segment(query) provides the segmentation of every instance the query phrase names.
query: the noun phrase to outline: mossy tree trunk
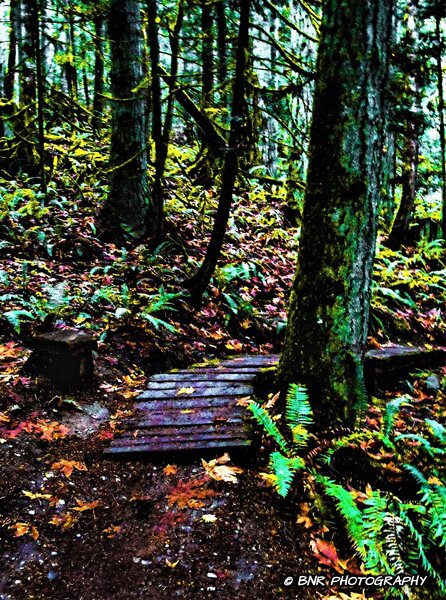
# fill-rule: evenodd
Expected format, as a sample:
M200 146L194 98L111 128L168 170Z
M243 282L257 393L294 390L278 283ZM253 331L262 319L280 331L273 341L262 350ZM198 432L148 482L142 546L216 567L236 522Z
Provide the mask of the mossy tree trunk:
M284 390L290 381L307 384L318 424L321 428L339 422L348 423L353 420L357 403L364 398L363 360L368 327L372 272L376 234L387 82L389 45L392 26L392 0L364 0L357 2L326 0L318 59L313 119L310 137L310 159L297 270L290 301L286 339L279 367L279 381Z
M146 234L145 218L148 206L147 167L147 134L145 109L146 105L144 90L140 89L143 81L142 50L142 36L141 3L137 0L111 0L109 19L109 33L111 48L111 64L112 124L110 166L110 187L107 202L102 213L102 221L106 230L112 235L126 234L135 240L140 239Z

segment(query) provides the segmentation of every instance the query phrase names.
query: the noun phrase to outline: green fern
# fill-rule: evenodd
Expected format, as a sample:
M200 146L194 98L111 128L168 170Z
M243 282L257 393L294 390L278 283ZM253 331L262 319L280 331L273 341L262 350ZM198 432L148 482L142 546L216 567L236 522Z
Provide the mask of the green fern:
M298 447L302 447L306 445L310 434L307 427L312 425L313 421L312 414L312 410L308 398L306 387L292 383L289 387L286 399L286 418L287 424L291 430L293 438L293 443Z
M402 406L411 406L406 396L401 397L397 397L387 402L384 413L383 418L383 430L382 432L385 437L389 438L393 430L396 418Z
M429 428L434 438L438 440L442 444L446 445L446 427L443 425L432 419L426 419L425 421Z
M283 455L279 452L273 452L270 457L270 461L269 465L274 475L274 486L279 495L285 497L288 495L294 475L297 471L305 467L305 463L301 457L293 457L289 458Z
M298 448L305 446L310 435L307 427L313 424L311 405L309 404L307 391L302 385L291 384L287 392L285 418L287 427L291 430L293 443L291 447L273 419L266 409L252 401L249 407L255 419L264 429L267 435L277 443L282 452L273 452L270 457L269 467L273 474L274 487L280 496L286 497L290 490L294 474L305 467L305 461L296 454Z
M268 436L270 436L279 446L284 453L288 454L290 450L288 444L278 428L277 425L267 411L256 402L250 402L249 408L257 422L264 428Z
M432 457L436 455L442 455L446 454L446 449L438 448L432 445L427 439L422 436L418 434L401 434L395 437L395 441L408 440L413 441L419 443L421 448L424 450Z

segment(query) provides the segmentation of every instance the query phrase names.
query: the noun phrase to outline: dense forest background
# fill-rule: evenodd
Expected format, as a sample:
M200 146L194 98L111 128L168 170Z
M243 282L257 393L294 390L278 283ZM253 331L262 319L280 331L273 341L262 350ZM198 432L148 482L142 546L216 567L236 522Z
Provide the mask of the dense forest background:
M9 474L1 493L0 527L10 553L0 555L5 574L0 584L6 598L45 597L50 585L53 598L131 598L211 593L206 577L221 579L221 599L240 594L285 594L283 579L296 571L296 554L309 573L315 564L325 573L427 574L430 587L413 593L403 589L352 592L351 598L412 597L445 593L446 498L444 457L446 440L444 368L418 370L390 389L364 389L365 350L399 343L428 348L445 344L446 261L445 0L365 0L356 4L330 0L85 0L12 0L0 2L0 391L0 438ZM263 476L217 463L204 463L204 474L191 467L103 463L102 452L134 411L134 401L150 374L232 354L282 354L278 374L266 404L250 407L265 433L258 457ZM34 335L68 327L93 333L99 343L93 384L82 390L56 390L25 367ZM245 563L263 571L254 584L238 558L249 544L254 550ZM215 569L207 560L223 538L229 542ZM269 485L290 502L272 509ZM20 556L29 577L13 581ZM234 483L229 500L211 500ZM205 556L191 563L182 553L196 556L202 542ZM335 587L322 598L346 598ZM150 582L140 569L151 568ZM301 597L316 597L310 588Z

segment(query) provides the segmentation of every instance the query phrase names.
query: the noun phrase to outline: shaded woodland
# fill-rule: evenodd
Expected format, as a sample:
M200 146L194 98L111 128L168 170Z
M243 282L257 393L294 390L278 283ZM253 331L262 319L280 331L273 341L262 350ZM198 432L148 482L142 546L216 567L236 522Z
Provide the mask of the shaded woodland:
M444 598L446 593L446 339L446 191L445 66L446 6L443 0L369 0L347 3L340 0L11 0L0 2L0 446L3 480L0 486L0 598L7 600L35 599L228 598ZM111 460L104 452L122 436L138 438L138 426L128 435L128 424L138 418L135 399L149 387L162 390L164 374L177 369L215 369L228 357L259 363L271 356L271 366L252 376L254 392L236 402L249 421L250 448L150 455ZM423 586L338 585L330 583L333 576L426 576ZM84 332L85 355L70 341L63 359L54 359L45 344L75 330ZM295 586L299 575L324 576L324 587ZM185 404L199 393L185 383L175 392Z

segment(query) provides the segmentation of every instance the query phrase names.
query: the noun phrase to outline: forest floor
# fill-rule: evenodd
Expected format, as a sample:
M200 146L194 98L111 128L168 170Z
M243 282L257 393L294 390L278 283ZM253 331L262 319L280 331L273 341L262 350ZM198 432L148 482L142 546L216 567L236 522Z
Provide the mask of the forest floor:
M339 592L338 586L296 587L298 575L319 574L327 579L342 573L361 573L347 546L333 544L334 535L309 507L303 489L298 488L287 503L278 497L260 474L267 462L267 452L233 455L228 465L242 468L232 481L220 480L204 463L219 455L173 455L155 460L115 460L102 455L125 417L132 414L134 401L150 374L225 355L280 352L287 299L294 269L297 230L286 225L282 210L283 199L259 190L240 199L230 226L223 262L200 309L190 308L177 283L195 269L206 247L216 197L208 192L199 211L186 201L171 223L168 240L153 257L143 246L127 250L99 242L94 233L94 192L85 186L79 207L73 198L55 199L47 213L22 183L10 192L14 208L3 222L0 274L5 311L0 339L0 439L2 459L0 485L0 600L121 600L159 598L381 598L380 591L349 588ZM382 285L375 295L371 346L397 339L435 343L444 337L444 325L434 292L425 292L420 301L401 288L406 271L421 277L423 256L414 248L408 260L384 254L380 267ZM93 383L83 390L60 391L26 373L27 341L36 333L66 326L88 329L99 338ZM399 432L410 431L428 415L445 422L445 391L426 388L428 372L415 374L403 388L413 398L396 425ZM382 415L374 402L365 418L364 427L377 432ZM381 397L388 400L402 391L396 390ZM284 585L287 577L296 579L290 586Z

